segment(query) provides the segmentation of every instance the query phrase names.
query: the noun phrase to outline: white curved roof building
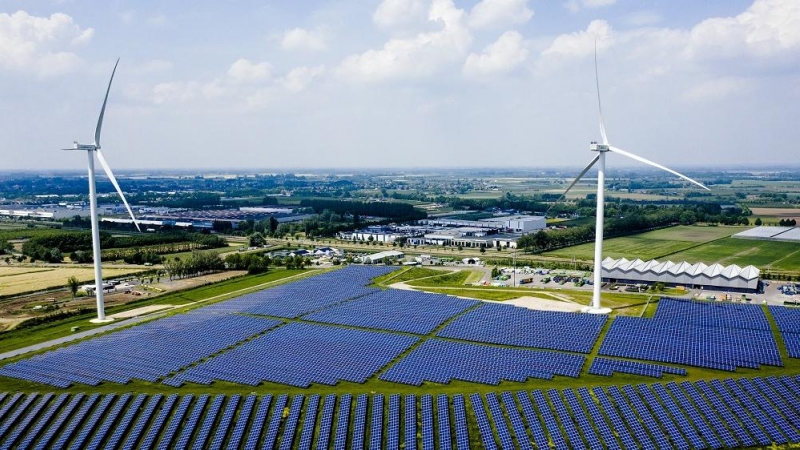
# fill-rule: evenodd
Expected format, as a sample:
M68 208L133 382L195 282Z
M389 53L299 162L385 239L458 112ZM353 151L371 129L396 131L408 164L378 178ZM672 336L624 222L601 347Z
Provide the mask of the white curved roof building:
M760 272L756 267L750 265L743 268L736 265L723 266L719 264L708 265L701 263L691 264L687 262L676 263L668 261L662 263L655 260L645 261L638 259L631 261L624 258L616 259L608 257L602 263L602 278L607 281L612 280L630 283L651 283L660 282L670 285L682 285L726 290L747 291L755 291L758 287Z

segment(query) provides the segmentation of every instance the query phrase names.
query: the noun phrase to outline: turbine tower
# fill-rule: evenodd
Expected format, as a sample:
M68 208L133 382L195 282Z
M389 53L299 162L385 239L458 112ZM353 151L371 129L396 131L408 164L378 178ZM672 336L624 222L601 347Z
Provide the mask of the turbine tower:
M137 230L142 231L118 183L101 151L100 136L104 115L110 89L119 60L115 64L107 89L96 127L94 142L90 144L80 144L75 140L73 147L65 150L79 150L86 151L88 155L88 169L89 191L94 268L96 301L98 317L90 322L99 323L108 322L114 320L105 316L104 303L100 246L96 188L95 183L95 173L94 160L96 155L106 174L120 196Z
M590 142L590 150L598 153L572 182L561 197L563 199L576 183L598 162L597 192L596 229L594 260L593 289L592 303L590 307L585 308L584 312L596 314L607 314L612 311L608 308L601 307L600 298L602 263L604 212L605 161L607 153L616 153L671 173L706 190L711 190L701 183L664 166L610 145L607 136L602 115L602 108L600 98L599 78L597 66L597 54L595 41L595 67L599 114L599 121L602 144L595 142Z

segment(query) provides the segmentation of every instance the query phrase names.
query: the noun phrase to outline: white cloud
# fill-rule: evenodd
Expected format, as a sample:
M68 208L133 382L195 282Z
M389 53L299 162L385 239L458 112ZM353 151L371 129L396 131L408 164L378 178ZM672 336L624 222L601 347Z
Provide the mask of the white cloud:
M747 89L749 84L747 80L739 78L725 77L705 81L695 85L682 94L681 99L687 102L697 102L718 100L723 99Z
M532 10L527 7L528 0L482 0L473 7L470 13L468 22L471 27L483 29L486 28L496 28L525 23L529 21L534 14Z
M691 29L691 46L689 50L690 55L700 57L732 57L745 53L760 57L772 56L787 50L800 48L800 2L793 0L756 0L746 11L734 17L715 18L707 19Z
M309 50L316 51L323 50L327 47L325 39L319 31L311 31L300 28L294 28L294 29L287 31L282 38L281 45L284 50Z
M228 70L229 77L234 81L240 83L249 83L267 80L270 76L272 71L272 66L267 62L253 63L246 59L242 58L233 63Z
M485 48L483 53L479 54L473 53L469 55L463 68L463 73L469 77L479 77L487 75L507 73L522 64L527 59L528 51L524 45L524 40L521 34L515 31L507 31L497 39L498 40Z
M292 92L298 92L303 90L317 77L324 73L325 67L322 65L314 67L297 67L292 70L280 80L281 84L288 90Z
M569 0L564 3L564 7L568 9L570 12L575 13L579 12L582 8L589 9L593 9L613 5L616 3L616 0Z
M457 61L464 57L472 41L472 37L464 23L465 12L455 7L452 0L434 0L428 12L428 21L439 25L439 31L423 32L407 38L394 38L385 43L381 50L371 50L344 58L337 71L343 78L353 81L375 81L405 77L419 77L431 75L443 66Z
M555 38L551 45L542 52L543 56L548 57L554 57L563 59L570 58L583 58L589 55L593 54L596 41L598 50L604 49L610 46L614 38L614 33L610 25L605 20L592 20L585 31L576 32L568 34L563 34Z
M419 23L423 22L427 19L428 3L426 0L383 0L373 14L373 22L377 25L383 28L397 28Z
M585 8L596 8L608 6L615 4L617 0L582 0L582 3Z
M34 72L40 76L50 76L74 70L81 62L80 58L71 51L72 47L88 43L94 35L94 30L90 28L82 29L66 14L56 13L48 17L31 16L23 10L12 14L0 13L0 69L4 68L27 72Z

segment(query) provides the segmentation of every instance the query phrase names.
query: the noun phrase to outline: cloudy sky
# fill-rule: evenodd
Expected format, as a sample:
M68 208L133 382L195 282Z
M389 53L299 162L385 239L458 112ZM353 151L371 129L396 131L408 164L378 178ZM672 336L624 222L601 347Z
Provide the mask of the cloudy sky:
M72 0L0 0L0 134L5 142L0 151L0 170L83 169L85 156L59 150L76 140L90 144L108 78L117 56L121 58L106 112L102 143L106 157L114 169L191 168L496 167L582 166L591 159L587 143L599 139L593 56L597 43L604 116L611 144L672 166L797 164L800 124L800 0L393 0L223 1L111 0L103 2ZM608 164L632 166L620 156Z

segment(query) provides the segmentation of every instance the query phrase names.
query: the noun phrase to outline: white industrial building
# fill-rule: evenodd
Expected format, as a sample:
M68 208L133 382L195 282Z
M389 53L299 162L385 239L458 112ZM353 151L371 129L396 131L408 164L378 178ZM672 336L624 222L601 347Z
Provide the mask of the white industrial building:
M482 219L482 221L494 224L500 228L511 230L513 232L526 234L537 230L546 228L546 218L543 216L520 215L498 217L487 219Z
M366 264L373 264L384 263L388 261L392 261L401 259L405 258L405 254L402 252L393 250L389 250L362 257L362 262Z
M445 218L421 220L420 223L435 226L466 227L479 228L500 229L523 234L546 228L546 220L545 216L522 215L515 215L511 216L501 216L478 220L466 220Z
M752 292L758 290L760 271L755 267L750 265L743 268L736 265L723 266L719 264L707 265L703 263L691 264L687 262L675 263L668 261L662 263L655 260L645 261L638 259L631 261L624 258L615 259L608 257L601 263L602 269L601 276L604 281L624 283L654 283L659 282L669 285L675 286L679 285L688 287L745 292Z

